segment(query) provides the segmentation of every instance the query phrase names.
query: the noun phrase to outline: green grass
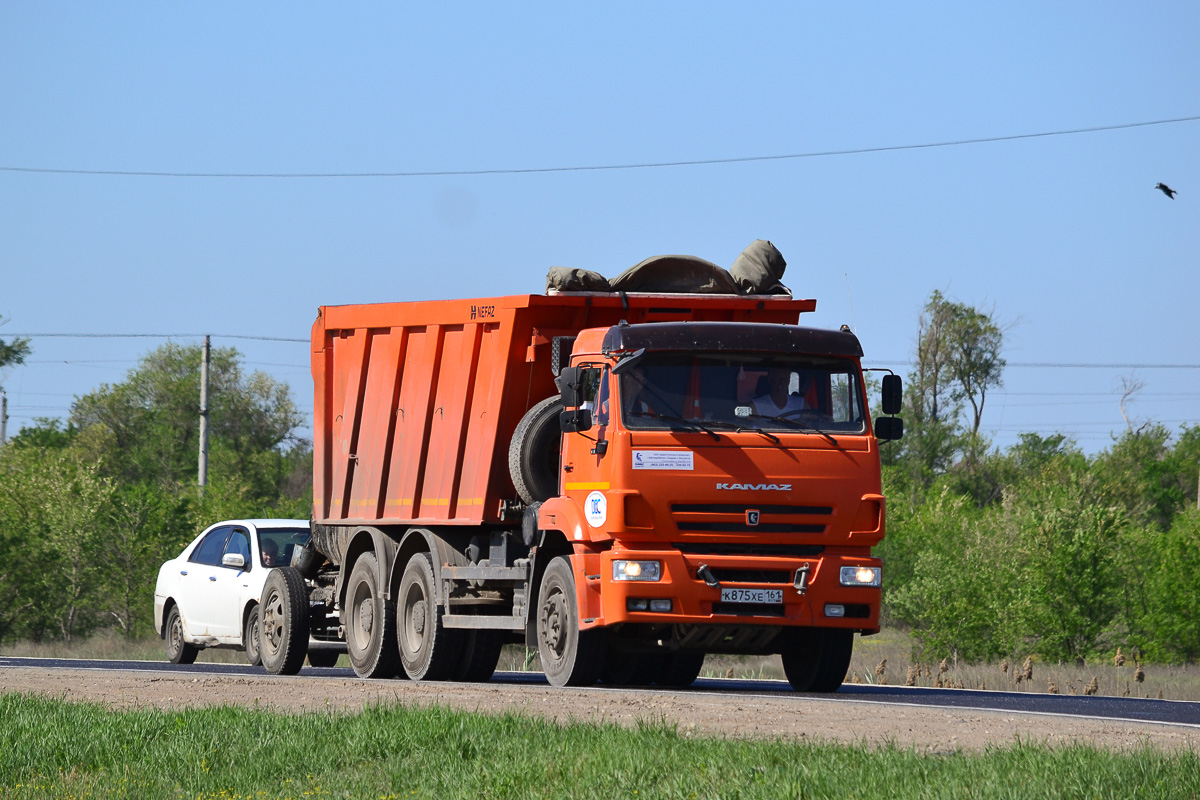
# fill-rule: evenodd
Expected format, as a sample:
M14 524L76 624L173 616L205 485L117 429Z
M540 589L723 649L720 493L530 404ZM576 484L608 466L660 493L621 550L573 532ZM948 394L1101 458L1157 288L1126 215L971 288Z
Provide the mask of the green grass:
M300 798L323 797L380 798L668 797L673 798L921 798L1196 797L1200 790L1200 757L1194 752L1166 753L1149 749L1116 754L1084 747L1005 746L980 753L924 755L902 748L690 738L668 725L648 722L632 729L600 724L560 725L515 715L491 716L433 708L375 706L356 714L310 713L294 715L235 708L121 711L19 694L0 695L0 798Z

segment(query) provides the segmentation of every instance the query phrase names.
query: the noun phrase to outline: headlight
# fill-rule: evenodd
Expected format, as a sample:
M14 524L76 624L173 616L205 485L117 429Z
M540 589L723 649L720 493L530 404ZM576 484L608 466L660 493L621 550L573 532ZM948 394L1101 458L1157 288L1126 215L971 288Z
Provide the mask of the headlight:
M840 570L840 585L845 586L877 587L881 585L881 568L877 567L853 566L842 566Z
M616 560L613 564L613 581L659 581L661 577L661 563L657 561L638 561Z

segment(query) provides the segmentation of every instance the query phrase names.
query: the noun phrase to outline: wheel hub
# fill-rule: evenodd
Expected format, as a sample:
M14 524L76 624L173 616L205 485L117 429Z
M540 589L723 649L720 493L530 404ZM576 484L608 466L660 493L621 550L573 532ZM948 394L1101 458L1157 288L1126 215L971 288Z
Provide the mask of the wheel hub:
M426 603L423 599L416 602L412 607L410 614L410 623L413 631L419 636L423 636L425 630L427 613L426 608Z

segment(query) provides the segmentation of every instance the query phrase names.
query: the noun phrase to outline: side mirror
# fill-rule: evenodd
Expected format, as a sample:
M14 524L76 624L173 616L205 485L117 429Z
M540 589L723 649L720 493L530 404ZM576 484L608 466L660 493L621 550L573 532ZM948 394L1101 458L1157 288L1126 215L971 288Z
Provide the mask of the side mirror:
M890 441L899 440L903 435L903 420L899 417L880 417L875 419L875 435L878 440L885 441Z
M241 568L245 568L245 559L243 555L235 553L227 553L223 555L222 562L224 566Z
M902 402L902 380L898 375L890 374L883 377L882 382L882 409L885 414L892 415L900 413Z
M563 406L568 409L578 407L581 402L581 390L582 370L578 367L565 367L560 372L556 382L559 388Z
M575 408L561 412L559 419L560 428L564 432L580 432L590 430L593 424L591 409L585 408Z

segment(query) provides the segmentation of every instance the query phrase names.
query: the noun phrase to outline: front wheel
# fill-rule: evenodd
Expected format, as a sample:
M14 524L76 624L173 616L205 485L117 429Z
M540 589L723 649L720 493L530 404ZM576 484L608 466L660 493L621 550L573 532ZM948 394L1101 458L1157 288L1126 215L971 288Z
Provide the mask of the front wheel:
M306 586L299 572L289 567L275 568L270 572L265 583L260 608L260 653L263 666L272 674L294 675L302 668L307 649L309 632L309 606Z
M843 683L851 658L853 646L853 631L840 629L804 628L796 630L789 636L782 655L784 672L795 691L829 693L836 691Z
M260 608L256 605L247 616L243 632L243 645L248 663L252 666L260 666L262 662L260 646Z
M604 668L605 649L601 629L580 630L574 576L569 560L561 556L553 559L547 567L542 579L539 595L537 618L537 635L539 655L547 680L554 686L586 686L595 683Z
M184 665L194 663L199 651L197 647L186 642L184 636L182 618L177 605L173 606L169 614L165 628L166 649L168 658L171 663Z

